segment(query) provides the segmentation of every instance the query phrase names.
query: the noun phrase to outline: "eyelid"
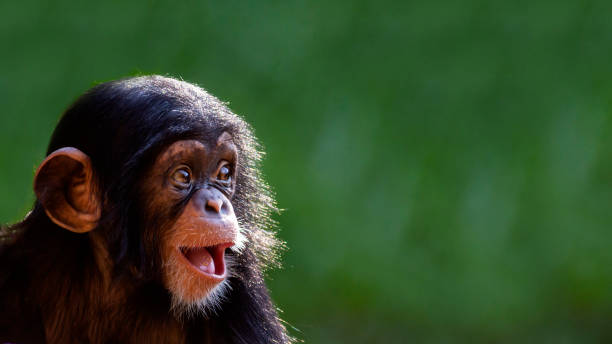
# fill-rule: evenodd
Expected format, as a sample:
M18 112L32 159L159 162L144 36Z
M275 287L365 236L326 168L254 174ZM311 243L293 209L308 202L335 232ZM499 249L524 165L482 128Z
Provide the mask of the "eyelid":
M222 167L227 166L229 166L231 171L232 167L233 169L233 165L230 161L223 159L224 160L220 160L220 162L218 164L217 171L219 171Z
M187 170L190 174L193 174L192 171L191 167L188 165L183 163L172 166L169 170L169 174L170 176L173 174L177 171L183 168Z

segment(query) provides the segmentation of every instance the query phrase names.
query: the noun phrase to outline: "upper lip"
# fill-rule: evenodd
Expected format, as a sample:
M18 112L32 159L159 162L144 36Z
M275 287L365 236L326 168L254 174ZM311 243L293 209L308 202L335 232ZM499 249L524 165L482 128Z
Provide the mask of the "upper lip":
M219 246L223 246L221 247L228 248L234 246L234 242L232 241L225 241L227 242L212 243L214 244L206 245L179 245L179 249L182 251L191 249L206 248L213 248Z

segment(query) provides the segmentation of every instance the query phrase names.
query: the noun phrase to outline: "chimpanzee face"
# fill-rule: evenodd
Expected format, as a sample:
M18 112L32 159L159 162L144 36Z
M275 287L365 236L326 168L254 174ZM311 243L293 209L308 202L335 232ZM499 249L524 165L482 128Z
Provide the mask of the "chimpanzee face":
M237 250L244 245L244 237L240 231L231 201L236 185L237 152L229 133L223 133L216 141L209 143L192 140L181 140L170 145L158 156L143 183L142 192L146 195L145 208L153 219L172 219L171 211L178 209L178 217L171 221L144 221L154 227L158 224L162 227L152 229L162 237L160 250L163 280L166 287L172 293L177 306L200 306L216 302L215 298L223 289L225 280L230 272L226 262L226 250L230 249Z

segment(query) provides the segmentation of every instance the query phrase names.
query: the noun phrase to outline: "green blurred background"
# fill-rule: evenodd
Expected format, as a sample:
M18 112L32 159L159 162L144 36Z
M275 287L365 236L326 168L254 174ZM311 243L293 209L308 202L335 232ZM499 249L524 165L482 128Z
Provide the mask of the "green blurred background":
M612 341L612 231L612 63L612 4L608 1L218 1L24 1L0 1L0 224L20 220L32 204L31 178L61 113L76 97L97 82L143 73L167 74L200 84L252 123L268 154L263 168L284 212L278 217L280 234L290 248L284 255L284 269L269 272L268 284L293 334L309 343L597 343Z

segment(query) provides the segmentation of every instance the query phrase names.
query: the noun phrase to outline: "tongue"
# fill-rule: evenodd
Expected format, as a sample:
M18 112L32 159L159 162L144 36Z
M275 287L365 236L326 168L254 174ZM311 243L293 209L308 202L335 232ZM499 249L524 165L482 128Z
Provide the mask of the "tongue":
M185 254L186 258L196 267L200 270L206 273L211 274L215 274L215 266L214 261L209 251L205 248L196 248L188 250Z

